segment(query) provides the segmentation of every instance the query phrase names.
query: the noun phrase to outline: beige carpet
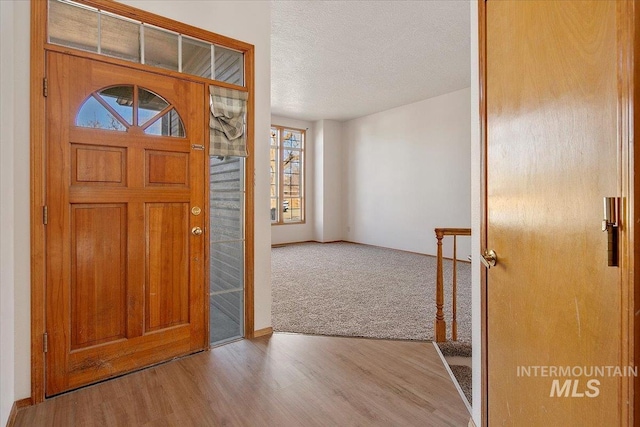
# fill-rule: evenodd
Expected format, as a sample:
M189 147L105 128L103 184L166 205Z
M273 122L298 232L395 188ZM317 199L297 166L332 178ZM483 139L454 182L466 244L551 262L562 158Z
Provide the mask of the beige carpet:
M429 256L370 246L341 242L328 244L312 243L294 244L272 249L272 322L274 331L326 335L418 340L433 340L433 322L435 315L436 258ZM464 343L471 343L471 301L470 290L471 274L470 263L458 261L458 340ZM445 291L445 318L449 325L451 316L451 292L452 262L445 260L444 269Z

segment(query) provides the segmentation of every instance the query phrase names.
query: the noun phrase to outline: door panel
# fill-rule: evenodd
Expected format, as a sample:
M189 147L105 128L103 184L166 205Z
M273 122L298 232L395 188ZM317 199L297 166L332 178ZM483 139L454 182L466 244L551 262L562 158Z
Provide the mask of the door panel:
M620 269L607 266L607 235L601 231L603 196L619 196L618 173L616 35L616 2L584 1L490 1L486 2L487 209L487 248L496 251L499 264L487 272L488 414L490 425L620 425L621 377L597 376L532 373L535 367L572 367L619 366L621 358L620 344L622 328ZM590 379L598 380L596 397L594 391L586 387ZM569 379L570 391L553 385L564 387Z
M119 339L126 337L126 292L127 288L126 277L126 205L80 205L72 205L71 222L71 248L72 254L71 283L71 351Z
M72 185L90 185L94 183L101 185L109 184L114 185L126 185L126 150L121 148L93 146L88 146L73 144L71 145L72 155Z
M146 167L147 173L147 186L189 186L188 162L189 158L188 153L171 153L155 151L147 151Z
M147 317L146 326L148 331L154 331L189 321L188 290L188 236L184 231L188 226L188 203L153 203L146 206L147 210L148 259L147 272Z
M46 359L46 395L52 395L129 371L203 349L206 345L204 261L204 236L191 234L191 227L204 227L205 216L190 215L191 206L204 206L204 179L206 168L204 151L192 149L192 145L204 145L205 112L202 107L205 94L204 85L97 61L50 52L46 56L50 92L47 101L47 202L48 208L47 249L46 327L49 338ZM166 103L156 96L143 100L138 95L151 93L164 97ZM145 126L158 128L158 135L145 134ZM180 132L165 132L178 137L161 135L169 128L179 128ZM87 98L90 108L82 108L82 119L76 119ZM163 116L172 107L176 113ZM147 117L155 114L156 124Z

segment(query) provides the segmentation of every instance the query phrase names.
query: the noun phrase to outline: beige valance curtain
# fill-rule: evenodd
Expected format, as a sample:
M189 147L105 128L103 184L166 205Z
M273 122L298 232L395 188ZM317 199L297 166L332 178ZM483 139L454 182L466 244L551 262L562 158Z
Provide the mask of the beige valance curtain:
M242 91L214 86L210 86L210 155L222 157L232 156L247 157L248 153L246 147L246 129L245 124L247 93Z

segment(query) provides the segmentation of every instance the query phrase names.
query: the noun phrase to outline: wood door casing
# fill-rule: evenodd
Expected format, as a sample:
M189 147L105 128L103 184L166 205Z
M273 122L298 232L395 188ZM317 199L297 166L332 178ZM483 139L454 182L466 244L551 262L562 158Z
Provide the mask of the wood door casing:
M46 396L52 395L149 365L204 349L206 344L205 234L192 236L191 227L205 228L205 215L191 215L191 206L205 207L204 172L206 168L204 150L194 150L191 145L204 145L205 112L202 107L205 96L204 85L79 57L50 52L47 56L49 91L47 102L47 145L46 198L48 209L47 241L46 324L49 351L46 355ZM115 85L133 85L147 89L165 98L181 116L186 132L186 138L145 135L141 128L133 126L126 132L79 127L74 124L79 108L92 92Z
M622 425L623 384L630 379L611 376L594 376L523 375L518 367L621 366L624 311L619 268L607 267L607 236L601 230L603 196L620 196L618 160L619 153L616 24L616 2L487 1L484 5L486 16L486 151L487 248L497 252L498 265L487 272L487 353L488 425ZM572 379L569 397L551 396L554 379L561 385ZM585 397L586 383L590 379L599 380L597 397Z

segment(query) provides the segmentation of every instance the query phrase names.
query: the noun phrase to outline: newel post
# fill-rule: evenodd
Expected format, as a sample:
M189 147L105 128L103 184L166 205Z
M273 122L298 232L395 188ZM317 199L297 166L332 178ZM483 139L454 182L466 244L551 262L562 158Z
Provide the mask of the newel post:
M434 324L435 342L446 342L446 324L443 311L444 301L443 278L443 265L442 244L442 240L444 236L444 232L439 229L435 229L435 231L437 242L437 270L436 293L436 316Z

